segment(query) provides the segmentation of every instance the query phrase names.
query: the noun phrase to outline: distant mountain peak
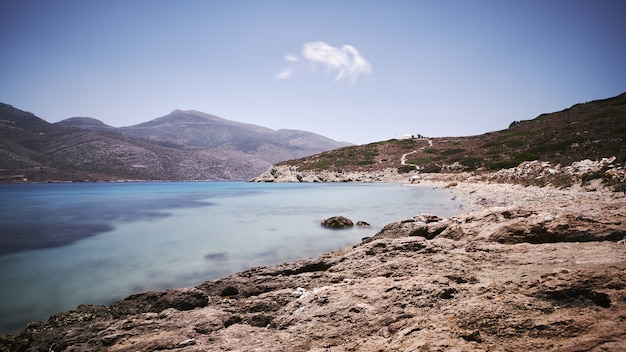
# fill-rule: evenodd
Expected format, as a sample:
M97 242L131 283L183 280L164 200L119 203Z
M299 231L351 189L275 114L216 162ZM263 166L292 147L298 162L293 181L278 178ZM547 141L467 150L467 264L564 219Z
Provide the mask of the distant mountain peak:
M78 124L87 125L108 126L103 122L95 118L87 117L72 117L63 120L57 123L57 124L61 125L66 124Z
M331 139L305 131L279 132L260 126L227 120L216 116L193 110L174 110L169 114L135 126L116 128L90 117L74 117L52 124L30 113L19 110L9 105L0 104L0 182L28 181L81 180L214 180L220 179L235 180L249 179L259 175L276 162L314 154L344 146Z
M194 110L182 110L178 109L167 115L134 126L124 127L120 129L125 134L153 140L167 141L187 146L196 147L222 148L228 150L236 150L250 155L254 155L269 163L274 163L281 160L293 159L299 155L310 155L348 145L310 132L295 130L275 130L256 125L228 120L217 116Z
M114 127L113 127L106 124L100 120L94 118L88 117L71 117L55 123L55 125L67 127L73 127L77 128L93 130L112 131L118 130Z

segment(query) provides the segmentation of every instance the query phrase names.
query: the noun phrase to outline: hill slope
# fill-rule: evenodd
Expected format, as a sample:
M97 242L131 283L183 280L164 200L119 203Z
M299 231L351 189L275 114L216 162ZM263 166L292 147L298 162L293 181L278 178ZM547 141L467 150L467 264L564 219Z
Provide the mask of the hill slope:
M287 130L275 130L255 125L231 121L212 115L192 110L188 111L175 110L170 114L138 125L120 128L121 133L157 141L167 141L183 145L195 147L216 148L227 150L236 150L253 156L271 164L281 161L302 157L348 145L328 138L305 131Z
M508 129L474 136L393 140L343 148L305 158L283 162L277 165L297 166L298 170L361 171L376 171L388 168L397 168L402 171L408 171L416 167L424 172L440 172L466 170L494 170L516 166L525 161L534 160L542 160L554 163L568 164L583 159L597 159L605 157L616 156L616 162L623 164L626 160L626 92L616 97L576 105L562 111L548 114L543 114L532 120L512 122ZM401 160L404 156L407 165L402 165Z
M248 179L258 175L275 162L316 153L345 145L307 132L298 132L305 135L309 145L300 146L293 142L296 138L285 139L283 144L266 142L266 135L280 135L282 131L274 131L257 126L241 124L215 117L211 120L201 113L174 112L167 117L129 128L118 129L91 118L74 118L51 124L36 116L5 104L0 104L0 181L11 182L28 180L34 182L85 180L94 181L111 180L225 180ZM209 131L224 129L223 125L233 129L232 136L224 135L216 145L199 142L217 140ZM258 149L243 148L241 135ZM193 132L183 133L185 129Z

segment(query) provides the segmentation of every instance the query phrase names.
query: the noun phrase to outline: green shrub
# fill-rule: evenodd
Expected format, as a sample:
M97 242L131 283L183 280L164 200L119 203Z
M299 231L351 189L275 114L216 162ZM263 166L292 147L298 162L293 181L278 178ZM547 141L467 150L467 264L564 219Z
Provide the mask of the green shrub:
M535 145L528 149L528 152L538 154L549 152L563 151L570 147L574 143L577 141L569 139L567 140L561 141L554 143L543 143Z
M514 161L518 162L518 164L522 162L527 161L537 160L540 158L535 154L527 152L521 152L519 153L514 153L512 154Z
M514 139L512 140L507 141L504 143L507 147L512 148L517 148L521 147L524 143L522 140Z
M491 140L480 145L480 147L484 149L496 146L499 144L495 141Z
M484 159L475 157L468 157L460 160L461 165L468 166L469 170L474 170L478 168L484 164Z
M311 169L314 169L325 170L329 169L332 164L333 166L333 162L329 160L321 160L311 164Z
M356 161L356 165L368 165L375 164L375 161L371 159L363 159L365 160L361 160L357 162Z
M441 172L441 167L437 165L432 164L425 167L420 171L423 173L437 173Z
M598 118L598 119L610 117L621 116L624 114L619 110L615 109L611 109L600 113L597 113L591 116L591 118Z
M465 149L459 148L455 149L447 149L441 152L442 155L452 155L461 153L465 151Z
M398 168L398 173L402 174L411 172L417 170L415 166L411 165L402 165L402 166Z
M439 156L435 156L433 157L422 157L410 158L406 160L407 165L408 164L413 164L420 165L429 164L442 159L443 158Z
M487 166L488 169L497 170L510 168L518 166L520 162L513 160L502 160L504 161L500 161L492 163L488 165Z
M402 148L403 149L413 149L415 145L415 143L413 140L409 139L403 139L399 140L397 139L393 139L389 141L389 142Z
M379 155L379 154L378 150L367 150L363 152L363 156L366 158L369 158L374 157Z

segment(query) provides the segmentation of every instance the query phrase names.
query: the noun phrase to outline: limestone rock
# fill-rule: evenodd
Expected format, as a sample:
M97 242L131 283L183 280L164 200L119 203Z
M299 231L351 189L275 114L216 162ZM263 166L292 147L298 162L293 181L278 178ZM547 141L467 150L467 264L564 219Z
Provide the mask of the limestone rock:
M384 237L385 238L394 238L410 236L418 236L431 239L443 232L449 226L450 222L448 219L441 218L435 215L424 213L409 219L403 220L386 225L378 234L367 240L370 241L376 238Z
M320 224L324 227L336 229L347 228L353 227L354 225L353 221L343 216L335 216L322 220Z
M290 183L301 182L386 182L398 180L404 176L398 174L397 169L389 168L376 171L352 171L348 172L328 171L320 171L298 170L297 166L274 165L261 175L249 181L252 182L286 182Z
M626 351L626 246L622 245L626 224L626 196L621 194L490 184L470 184L454 179L460 183L449 190L475 209L465 214L448 218L423 214L387 225L378 234L350 248L309 259L265 267L257 267L214 281L208 281L196 287L138 294L108 306L81 306L74 311L56 314L47 321L29 324L21 333L0 339L0 351L137 351L172 350L183 351L226 350L311 351L517 351L524 350L553 351ZM439 184L442 188L452 180L446 179Z
M436 237L432 240L417 236L391 238L378 238L345 251L329 254L322 258L253 269L182 291L174 290L163 296L152 294L135 295L121 302L133 302L142 309L126 310L124 315L116 316L109 313L119 302L110 307L82 307L80 315L89 319L62 319L31 325L18 335L0 339L0 351L15 351L61 350L66 351L124 351L176 349L182 351L215 350L336 350L341 351L470 350L622 350L626 345L626 333L623 328L626 305L626 246L612 242L563 243L510 245L482 241L475 252L464 251L465 242ZM159 301L175 302L174 296L190 300L189 306L198 304L195 294L201 292L208 302L190 310L170 308L155 312L171 304L154 304ZM221 295L228 286L237 288L230 297Z

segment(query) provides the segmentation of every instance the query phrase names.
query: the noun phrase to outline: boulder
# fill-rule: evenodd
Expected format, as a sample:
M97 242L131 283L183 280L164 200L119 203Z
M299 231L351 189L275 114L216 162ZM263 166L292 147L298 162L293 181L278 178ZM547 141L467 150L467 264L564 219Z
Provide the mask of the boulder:
M321 224L323 227L339 229L342 228L350 228L354 226L354 225L353 221L343 216L335 216L323 220L322 219Z
M372 226L368 223L364 221L357 221L356 226L359 227L369 227Z

